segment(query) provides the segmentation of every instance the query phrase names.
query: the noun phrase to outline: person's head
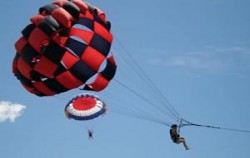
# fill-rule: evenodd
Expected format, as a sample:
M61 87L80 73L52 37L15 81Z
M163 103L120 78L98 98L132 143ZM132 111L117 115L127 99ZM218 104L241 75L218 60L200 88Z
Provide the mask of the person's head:
M175 128L176 130L177 126L176 123L175 125L174 123L171 127L171 128Z

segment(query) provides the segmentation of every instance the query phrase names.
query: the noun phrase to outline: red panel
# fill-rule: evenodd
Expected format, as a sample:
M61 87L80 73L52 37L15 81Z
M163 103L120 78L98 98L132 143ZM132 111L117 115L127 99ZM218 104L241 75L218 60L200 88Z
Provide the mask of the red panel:
M68 1L66 0L57 0L51 4L55 4L61 7Z
M108 87L109 81L100 75L98 75L95 81L87 86L91 87L90 88L96 91L100 91L103 90L107 85Z
M113 55L111 55L111 56L107 58L109 62L110 62L114 65L116 65L116 63Z
M38 62L37 63L34 68L34 70L40 73L49 78L53 77L54 73L58 67L58 66L45 57L41 57L40 61Z
M22 85L25 89L31 93L35 94L39 94L35 88L33 86L32 88L24 85L23 83Z
M94 30L95 28L94 32L95 32L99 35L105 39L110 43L112 43L113 37L111 33L103 26L100 24L96 22L94 22Z
M64 57L63 55L62 61L67 68L70 69L74 64L80 60L80 59L75 56L69 52L65 52Z
M38 52L40 52L41 46L42 46L41 44L45 42L43 41L49 41L49 37L40 29L39 28L35 28L30 35L28 41L33 48Z
M101 18L105 23L106 20L106 16L104 12L98 8L96 8L98 13L99 18Z
M33 24L37 25L43 20L44 20L45 17L39 14L40 15L35 15L30 18L30 20Z
M96 106L96 99L91 97L78 97L80 98L75 98L77 99L73 100L73 107L77 110L88 110Z
M57 93L55 92L54 92L51 90L45 85L44 84L43 82L36 82L33 84L36 89L40 92L48 96L52 96L53 95Z
M16 51L20 54L24 46L26 45L27 41L24 37L22 37L17 41L16 41L15 45Z
M87 9L88 9L88 6L81 0L73 0L72 2L80 8L80 12L83 14L85 14Z
M83 29L75 28L71 28L70 31L69 36L76 36L83 40L85 42L89 45L91 41L94 34L93 32L84 30Z
M51 37L54 42L55 42L62 47L65 48L65 44L68 39L68 37L62 37L57 33L55 33L53 37Z
M87 47L84 52L82 56L81 57L82 60L94 70L95 70L97 73L101 65L105 58L105 56L104 56L100 53L91 47Z
M17 62L19 58L15 57L13 60L12 65L12 71L15 75L17 72Z
M94 19L93 16L89 11L90 10L87 10L85 15L79 17L83 17L88 18L92 20Z
M65 88L70 89L76 88L82 85L83 85L83 83L72 75L69 71L67 71L63 73L56 77L56 80L65 87Z
M57 8L53 10L51 14L57 21L65 27L67 28L71 27L71 22L73 21L73 17L68 12L62 8Z
M18 58L17 65L18 69L21 73L22 75L29 79L31 79L30 75L30 71L33 69L21 58Z

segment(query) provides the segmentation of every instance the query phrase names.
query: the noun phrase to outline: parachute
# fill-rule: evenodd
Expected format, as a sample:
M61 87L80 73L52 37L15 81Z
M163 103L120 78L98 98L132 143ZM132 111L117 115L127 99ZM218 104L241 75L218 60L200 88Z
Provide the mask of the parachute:
M82 86L84 90L100 91L106 88L114 76L116 71L116 63L114 57L110 51L110 48L112 44L113 37L110 31L111 23L106 20L105 13L99 9L80 0L73 0L69 1L65 0L58 0L50 4L44 6L39 9L39 13L31 17L31 24L27 25L22 31L22 37L15 42L16 54L13 63L12 70L14 74L21 83L24 88L29 92L38 96L50 96L64 92Z
M132 57L130 52L118 41L118 52L124 52L119 59L118 54L115 59L110 50L113 43L113 36L110 31L111 23L106 20L105 13L98 8L86 3L81 0L57 0L54 2L44 6L39 9L39 13L31 17L30 22L22 31L22 37L16 41L15 46L16 52L12 66L12 71L25 89L29 92L38 96L52 96L61 93L83 86L81 89L99 92L105 89L116 74L117 65L116 60L120 60L119 64L124 71L120 73L120 78L126 79L121 82L117 76L114 80L119 87L123 89L116 94L112 93L112 97L108 96L104 98L110 99L111 105L115 105L117 112L164 125L169 126L174 123L184 126L194 126L233 130L233 129L195 124L183 119L156 85L148 76ZM99 116L105 112L105 105L98 97L91 95L80 95L70 101L65 110L66 115L70 118L78 120L84 120L93 119ZM122 102L120 96L127 96ZM117 94L118 102L114 101Z
M95 95L87 94L82 94L75 97L66 105L65 109L65 113L66 117L70 119L71 118L77 120L88 120L96 118L101 115L105 113L107 109L107 105Z

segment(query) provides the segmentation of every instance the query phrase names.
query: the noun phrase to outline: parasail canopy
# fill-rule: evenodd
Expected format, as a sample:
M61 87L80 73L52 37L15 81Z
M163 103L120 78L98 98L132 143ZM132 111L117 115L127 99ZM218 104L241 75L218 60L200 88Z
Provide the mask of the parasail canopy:
M106 19L105 13L99 9L80 0L73 0L69 1L63 0L58 0L50 4L44 6L39 9L39 13L31 17L31 24L27 25L22 31L22 37L15 43L16 53L13 63L13 72L24 88L28 91L39 96L49 96L64 92L84 85L84 90L100 91L106 88L111 80L114 76L116 71L116 65L114 57L110 52L110 48L112 43L113 37L110 31L111 24Z
M71 118L77 120L90 120L96 118L101 115L105 113L107 109L107 105L96 96L95 95L87 94L82 94L75 97L66 105L65 110L65 114L67 118Z

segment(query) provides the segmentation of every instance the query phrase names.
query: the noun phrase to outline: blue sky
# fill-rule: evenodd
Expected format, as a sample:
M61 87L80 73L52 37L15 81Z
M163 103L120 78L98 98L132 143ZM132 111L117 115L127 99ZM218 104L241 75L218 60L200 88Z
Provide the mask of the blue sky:
M127 50L180 115L191 122L238 129L250 130L249 118L250 105L250 85L249 81L250 75L250 21L250 1L246 0L176 0L134 1L130 0L122 1L108 1L94 0L88 1L106 12L107 17L112 23L112 31L114 35L114 46L112 50L117 58L118 70L116 78L105 91L98 94L101 98L109 104L109 111L107 115L91 122L79 122L65 119L63 111L64 107L71 98L82 91L76 90L57 96L40 98L29 93L24 90L11 72L12 60L15 54L14 43L21 35L20 31L29 23L29 18L38 12L39 7L52 2L48 0L27 0L19 1L1 1L0 50L1 54L0 61L2 67L0 71L1 87L0 99L1 103L0 110L0 150L1 156L6 158L47 157L58 157L62 158L75 157L116 157L123 158L127 157L148 158L156 157L219 158L233 158L237 157L248 158L250 154L250 134L228 131L194 127L188 127L182 128L181 133L186 139L191 150L187 151L180 145L173 144L169 137L168 127L157 124L157 123L135 118L128 115L120 115L119 110L138 108L146 113L156 115L157 108L167 106L158 101L159 97L146 86L143 79L139 78L129 63L128 59L123 60ZM155 109L120 86L119 82L126 84L141 95L147 98L157 105ZM86 130L90 127L95 129L93 142L88 140ZM171 122L169 118L166 114L166 121Z

